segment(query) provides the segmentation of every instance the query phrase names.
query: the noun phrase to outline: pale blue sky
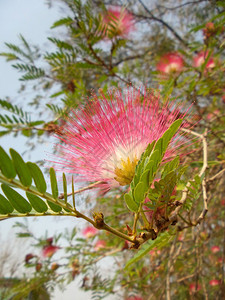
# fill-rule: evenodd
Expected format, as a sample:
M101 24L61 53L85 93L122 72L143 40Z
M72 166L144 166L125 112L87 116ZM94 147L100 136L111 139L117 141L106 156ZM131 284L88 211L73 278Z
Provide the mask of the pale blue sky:
M17 44L19 41L18 37L20 33L30 42L42 46L46 43L47 37L51 32L50 27L54 22L60 18L60 11L57 6L51 9L48 8L44 0L0 0L0 52L4 52L8 49L4 46L4 42L7 42ZM18 73L10 65L10 63L6 63L4 58L0 57L0 99L4 99L5 96L9 96L15 99L20 85ZM54 218L47 218L43 217L35 221L29 220L32 229L40 235L44 235L45 231L47 228L50 236L56 231L59 232L65 228L69 228L76 224L76 220L69 218L61 218L56 221ZM53 300L87 300L91 298L89 293L80 292L77 286L80 285L80 277L75 282L70 285L65 292L62 293L58 291L55 294ZM0 139L0 145L4 147L7 151L11 147L21 153L24 149L25 138L15 139L7 137ZM5 220L7 221L0 222L0 231L2 236L7 236L17 219ZM24 253L26 254L29 249L24 249ZM34 160L38 159L36 153L35 156ZM108 299L113 299L113 297L109 297Z

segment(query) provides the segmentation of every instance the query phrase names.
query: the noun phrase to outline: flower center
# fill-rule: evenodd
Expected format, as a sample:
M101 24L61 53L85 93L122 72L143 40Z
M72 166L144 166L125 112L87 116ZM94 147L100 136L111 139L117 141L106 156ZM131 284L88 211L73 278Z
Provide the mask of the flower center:
M129 157L128 156L127 160L121 159L121 163L120 167L116 167L114 171L115 175L117 175L113 178L122 186L130 184L134 176L135 172L135 168L138 162L138 158L135 156L132 161L131 161Z

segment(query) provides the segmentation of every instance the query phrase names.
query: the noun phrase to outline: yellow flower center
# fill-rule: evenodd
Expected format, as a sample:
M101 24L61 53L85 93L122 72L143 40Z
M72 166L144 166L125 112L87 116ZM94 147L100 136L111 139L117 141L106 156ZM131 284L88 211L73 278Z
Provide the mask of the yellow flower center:
M129 157L125 160L121 159L121 166L115 168L114 172L116 176L113 178L122 186L130 184L134 176L135 172L135 168L138 162L138 160L136 156L135 156L133 160L131 161Z

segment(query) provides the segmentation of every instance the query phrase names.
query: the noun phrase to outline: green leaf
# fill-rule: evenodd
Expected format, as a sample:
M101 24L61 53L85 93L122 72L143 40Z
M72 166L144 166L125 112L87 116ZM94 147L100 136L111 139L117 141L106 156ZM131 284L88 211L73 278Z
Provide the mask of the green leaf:
M71 25L74 21L69 17L65 18L59 20L55 22L54 23L51 27L51 29L64 25Z
M7 131L0 131L0 137L10 133L12 131L9 130L5 130Z
M65 174L63 172L63 182L64 196L65 203L67 203L67 182Z
M0 214L7 214L12 213L14 209L10 203L4 196L0 194Z
M132 197L128 194L128 193L124 195L124 198L128 208L130 211L137 212L139 208L138 204L134 201Z
M40 192L44 194L46 192L47 188L47 186L42 172L38 166L34 163L30 162L27 162L27 165L34 180L36 186L39 192Z
M4 193L10 202L13 207L19 212L24 214L30 212L32 208L30 204L27 202L25 198L24 198L18 193L6 184L2 184L2 189Z
M32 182L32 178L28 167L22 158L15 150L11 149L10 148L10 153L13 160L13 163L15 167L16 171L21 182L24 186L30 186Z
M179 165L180 159L179 161L179 156L177 156L171 161L170 161L167 163L166 164L163 170L162 174L162 178L171 171L177 169Z
M173 240L175 236L176 235L172 235L167 232L163 232L154 240L150 240L143 245L142 245L140 250L135 254L133 258L128 261L125 267L126 270L131 264L138 262L136 261L138 261L147 254L149 254L149 251L155 248L159 249L163 247Z
M12 179L16 176L16 172L12 162L10 158L7 154L0 145L0 168L4 176L6 176L8 178Z
M164 134L169 131L170 134L169 135L170 140L175 134L181 125L183 120L181 119L177 119Z
M32 130L30 129L24 129L21 131L22 135L23 135L27 137L30 137L32 134Z
M28 192L26 192L27 197L29 201L34 209L35 210L40 213L43 213L47 211L48 209L48 207L44 201L40 198L39 197Z
M134 196L135 200L137 203L141 203L144 199L142 198L144 198L144 194L145 194L148 188L148 185L146 189L146 185L142 182L139 182L135 188L134 191Z
M50 175L51 187L53 198L56 199L58 198L58 188L56 176L55 171L53 168L50 168Z
M159 151L159 154L161 157L166 149L164 148L166 148L164 142L163 144L163 139L162 137L158 139L155 146L154 151L157 150Z
M47 200L47 202L50 208L55 212L60 212L62 209L62 207L58 206L60 205L55 204L52 202Z

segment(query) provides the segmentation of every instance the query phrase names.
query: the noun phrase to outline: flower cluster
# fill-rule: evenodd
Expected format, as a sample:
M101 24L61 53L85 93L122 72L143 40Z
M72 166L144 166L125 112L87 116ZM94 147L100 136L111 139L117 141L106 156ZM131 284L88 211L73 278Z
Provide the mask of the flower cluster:
M90 182L99 182L99 187L106 191L111 188L130 184L133 178L135 172L135 168L141 156L148 144L154 140L158 140L174 121L178 118L184 115L174 102L160 106L160 96L144 91L142 95L141 90L127 89L124 94L119 90L115 90L109 91L107 95L102 94L98 98L95 94L92 100L84 107L72 111L63 129L63 135L58 136L65 145L60 145L61 151L61 167L66 172L77 174L76 180ZM170 158L176 150L176 148L185 141L176 137L172 141L164 157L166 159Z
M166 75L178 74L182 72L184 69L185 64L184 59L179 53L173 52L175 53L168 53L162 56L156 66L156 69L160 72ZM210 71L211 69L215 67L215 62L214 58L210 56L208 51L202 51L197 54L197 55L193 57L193 67L198 68L202 66L205 62L207 59L206 67L205 65L206 70Z
M55 245L53 245L53 240L54 239L50 238L46 240L46 245L43 247L42 252L43 257L48 258L52 257L53 255L54 254L61 248Z
M157 70L163 73L168 74L174 73L178 73L182 71L184 66L184 61L181 55L177 53L167 53L167 54L161 57L160 60L157 65Z
M110 37L115 36L119 36L125 38L134 30L134 19L133 15L128 12L125 8L118 7L114 7L107 10L103 17L103 27L104 27L103 31L105 36Z

